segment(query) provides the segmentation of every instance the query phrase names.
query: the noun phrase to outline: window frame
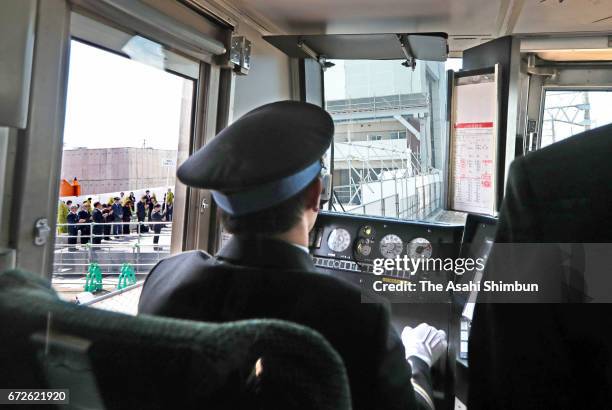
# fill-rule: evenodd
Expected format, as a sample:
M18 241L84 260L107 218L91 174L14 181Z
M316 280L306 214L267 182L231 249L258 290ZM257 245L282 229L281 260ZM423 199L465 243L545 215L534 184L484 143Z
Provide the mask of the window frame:
M612 82L606 86L605 84L599 85L543 85L541 88L540 107L539 111L537 132L538 138L536 151L542 149L542 141L546 96L548 91L560 91L589 92L595 91L612 92ZM547 146L553 145L555 143L548 145Z
M202 92L206 92L209 85L206 81L208 77L206 76L208 63L196 60L192 57L183 55L154 40L150 40L162 46L170 62L183 61L187 67L171 64L162 71L193 81L192 107L191 107L189 131L186 135L179 134L179 139L177 147L177 166L179 163L178 159L185 160L193 151L196 145L196 118L203 118L205 113L199 111L203 104L197 102ZM77 11L71 11L71 20L70 41L77 41L87 45L131 60L130 56L126 55L116 44L122 44L126 40L140 35L117 28L103 19L82 14ZM186 224L188 209L188 189L176 179L174 191L175 195L170 253L177 253L183 251L188 241ZM86 19L84 24L74 25L75 17Z
M13 267L39 273L42 277L52 278L59 187L60 179L69 64L70 42L72 38L71 19L75 12L96 20L115 30L125 30L128 34L137 29L139 35L161 44L171 44L170 50L179 55L196 57L199 79L196 83L190 137L186 147L189 155L215 136L223 107L219 105L220 70L222 62L203 52L204 47L194 54L194 38L211 38L216 45L220 38L226 49L229 42L230 29L209 21L178 2L153 2L150 15L162 15L175 25L165 32L163 27L156 27L141 16L114 10L110 13L105 1L75 0L49 0L37 4L32 76L27 128L23 130L8 129L10 162L16 164L11 181L14 189L6 199L10 220L8 242L15 255ZM178 183L175 198L175 224L182 227L173 236L172 253L197 247L206 251L210 249L209 237L212 208L188 208L193 201L200 204L207 191L180 187ZM42 220L47 223L51 233L42 244L34 243L35 223ZM184 219L179 221L179 204L182 200ZM182 32L193 35L183 43L180 36ZM82 41L87 39L82 34L74 37ZM93 41L91 45L99 47L99 42ZM195 27L199 27L198 34L194 34ZM188 223L190 229L188 233L185 228Z

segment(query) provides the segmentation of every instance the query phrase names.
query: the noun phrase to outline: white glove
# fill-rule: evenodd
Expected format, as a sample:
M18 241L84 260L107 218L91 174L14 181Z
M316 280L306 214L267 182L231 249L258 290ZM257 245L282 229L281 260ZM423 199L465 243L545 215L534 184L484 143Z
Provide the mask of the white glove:
M415 329L407 326L402 331L401 337L405 350L406 359L411 356L415 356L426 362L431 367L447 349L447 342L446 333L442 330L438 330L431 326L425 323L421 323Z

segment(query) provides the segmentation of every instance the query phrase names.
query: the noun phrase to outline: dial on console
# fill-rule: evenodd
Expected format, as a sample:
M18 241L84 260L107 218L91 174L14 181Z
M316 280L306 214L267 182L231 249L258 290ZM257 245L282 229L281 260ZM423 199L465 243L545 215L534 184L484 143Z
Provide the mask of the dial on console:
M387 258L392 259L398 256L402 253L403 247L403 243L400 237L394 234L388 234L383 237L380 242L380 251L383 257Z
M340 228L335 228L330 232L327 242L329 249L335 252L343 252L350 246L351 238L349 233L346 229Z

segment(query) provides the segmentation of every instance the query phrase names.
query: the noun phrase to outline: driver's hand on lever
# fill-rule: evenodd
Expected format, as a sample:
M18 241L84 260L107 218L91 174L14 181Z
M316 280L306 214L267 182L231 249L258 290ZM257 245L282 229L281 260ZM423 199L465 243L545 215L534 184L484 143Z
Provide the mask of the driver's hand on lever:
M421 323L417 327L413 328L407 326L402 330L401 339L405 349L406 359L412 356L415 356L422 360L430 367L434 364L447 349L447 339L446 334L443 330L439 330L425 323Z
M410 363L412 370L412 377L411 381L418 401L421 403L423 408L435 409L432 396L431 398L432 386L430 376L430 368L442 355L447 350L447 339L446 334L443 330L439 330L425 323L422 323L414 328L408 326L404 328L401 335L401 339L404 346L406 359Z

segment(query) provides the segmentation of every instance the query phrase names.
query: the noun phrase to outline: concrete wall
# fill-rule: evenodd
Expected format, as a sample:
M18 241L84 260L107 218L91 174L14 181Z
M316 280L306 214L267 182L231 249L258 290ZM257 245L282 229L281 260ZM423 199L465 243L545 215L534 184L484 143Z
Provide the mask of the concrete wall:
M168 167L162 166L162 160L167 159L172 160L176 165L177 151L169 150L159 150L148 148L108 148L104 149L85 149L65 150L63 156L61 177L69 181L76 177L81 185L83 195L120 191L132 191L145 188L163 186L173 187L175 183L176 166Z
M246 24L242 24L238 27L236 35L244 35L252 42L251 65L248 75L244 76L236 76L235 83L233 118L236 119L252 109L269 102L292 99L290 58L261 38L261 34Z

